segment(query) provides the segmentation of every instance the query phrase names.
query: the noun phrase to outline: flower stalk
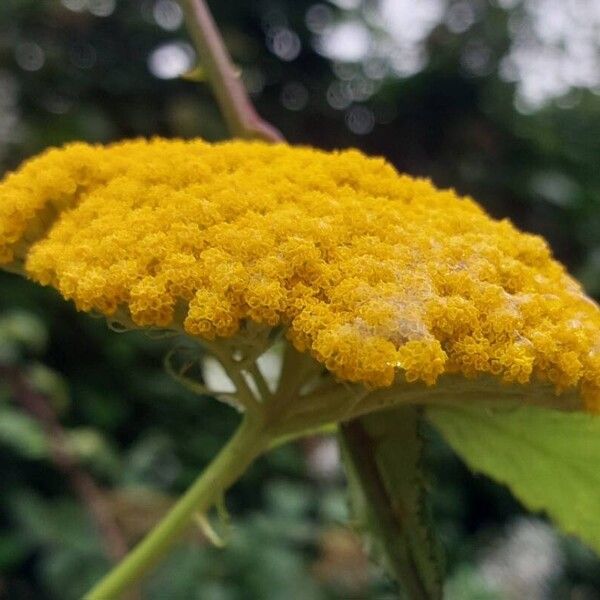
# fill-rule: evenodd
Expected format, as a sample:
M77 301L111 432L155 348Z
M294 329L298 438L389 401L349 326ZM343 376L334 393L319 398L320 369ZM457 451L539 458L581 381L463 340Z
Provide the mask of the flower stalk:
M205 513L219 501L225 491L246 471L249 466L269 445L270 439L265 431L263 421L252 413L248 413L233 436L217 456L165 517L127 557L103 579L85 596L86 600L98 600L117 599L136 581L143 577L168 551L178 540L195 515Z

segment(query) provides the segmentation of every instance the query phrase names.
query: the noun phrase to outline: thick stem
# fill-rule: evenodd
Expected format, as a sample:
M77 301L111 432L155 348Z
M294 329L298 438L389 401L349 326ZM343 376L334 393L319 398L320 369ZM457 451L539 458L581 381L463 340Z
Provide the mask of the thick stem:
M195 513L203 513L209 510L223 494L244 472L253 461L269 444L269 439L264 430L262 421L249 414L245 418L237 431L215 459L170 511L124 560L92 589L85 598L89 600L116 600L162 558L179 538Z
M400 503L401 510L395 515L394 508L394 499L390 497L378 463L374 446L360 419L355 419L340 426L340 433L344 447L370 511L372 512L370 523L383 547L386 558L393 575L403 584L408 595L413 600L432 600L442 597L437 594L432 595L423 579L420 567L414 552L413 544L407 537L414 533L407 529L410 517L410 507ZM409 439L405 443L412 443Z
M237 71L233 64L208 8L203 0L180 0L186 19L186 23L191 37L197 49L202 64L230 131L233 135L244 138L257 138L269 141L282 141L283 138L279 131L260 117L255 110L249 98Z

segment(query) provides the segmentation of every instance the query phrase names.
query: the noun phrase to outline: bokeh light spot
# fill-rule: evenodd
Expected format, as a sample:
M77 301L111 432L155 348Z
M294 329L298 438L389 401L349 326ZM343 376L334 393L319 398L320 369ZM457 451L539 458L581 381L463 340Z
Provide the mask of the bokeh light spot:
M168 31L175 31L183 24L183 13L178 3L171 0L159 0L154 4L153 11L153 17L156 23L162 28Z
M288 82L283 87L280 98L282 105L289 110L296 111L302 110L307 105L309 97L308 91L302 83L298 82Z
M366 106L357 105L350 107L345 116L346 125L350 131L358 135L366 135L372 131L375 123L375 118L373 112Z
M288 28L284 27L276 27L269 30L267 34L267 48L281 60L288 62L297 58L301 50L301 44L300 39L296 33Z
M187 42L177 41L164 43L153 50L148 59L148 68L155 77L162 79L175 79L191 69L194 64L195 58L195 53L192 47Z
M16 62L20 68L26 71L37 71L41 69L45 62L45 54L41 47L36 42L22 42L16 46L14 54Z

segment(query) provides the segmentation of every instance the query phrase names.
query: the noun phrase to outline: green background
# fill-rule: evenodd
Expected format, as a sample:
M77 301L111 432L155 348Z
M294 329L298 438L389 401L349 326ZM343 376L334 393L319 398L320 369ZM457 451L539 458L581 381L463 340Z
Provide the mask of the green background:
M600 86L566 84L556 94L527 95L527 80L510 81L509 59L524 41L546 43L532 19L532 5L553 6L568 35L580 40L586 9L593 20L593 2L582 2L576 16L570 3L467 0L407 4L400 39L394 24L378 17L378 2L354 0L316 3L298 0L212 2L216 18L259 111L293 143L329 148L354 147L387 157L399 169L473 196L495 217L508 217L523 229L545 235L556 254L592 295L600 296ZM161 361L173 340L153 340L139 333L114 334L102 322L77 313L54 293L7 274L0 274L0 365L23 372L46 394L66 430L71 450L99 485L129 543L133 543L215 454L235 425L237 415L211 398L192 396L164 373ZM3 0L0 4L0 174L46 147L77 139L102 143L127 137L160 135L222 139L227 133L207 87L176 76L193 59L177 6L169 0ZM343 525L347 517L342 473L334 467L323 473L314 462L332 449L314 441L285 447L260 460L226 498L234 522L226 550L215 549L195 530L147 584L143 598L260 599L393 598L394 587L366 561L354 536ZM527 516L505 490L470 474L432 432L430 459L435 513L448 557L448 598L600 598L600 561L577 541L556 535L540 517ZM94 527L63 474L51 461L48 438L24 411L6 381L0 381L0 598L77 598L109 565ZM341 24L350 24L352 33L336 50L327 45ZM336 52L355 50L363 40L362 54L350 62L336 60ZM561 79L550 66L534 65L533 76ZM429 23L417 37L424 6L430 6ZM558 39L559 54L569 45Z

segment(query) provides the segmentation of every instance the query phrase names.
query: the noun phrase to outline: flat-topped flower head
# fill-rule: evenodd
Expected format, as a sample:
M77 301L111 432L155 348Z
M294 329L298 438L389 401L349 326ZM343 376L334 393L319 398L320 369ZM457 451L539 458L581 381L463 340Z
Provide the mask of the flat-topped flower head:
M381 158L369 158L354 150L330 153L313 149L244 141L218 143L153 139L97 146L78 143L51 150L29 161L0 184L0 263L60 292L81 310L122 317L140 327L174 328L205 340L234 337L244 322L282 328L297 350L309 353L340 379L376 387L391 386L396 379L433 385L442 374L460 374L469 378L485 375L520 384L537 381L552 384L557 390L580 389L589 409L600 409L600 310L552 257L544 239L518 231L508 220L492 220L472 199L458 197L453 191L436 189L430 182L401 175Z

